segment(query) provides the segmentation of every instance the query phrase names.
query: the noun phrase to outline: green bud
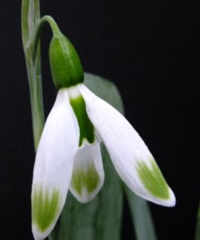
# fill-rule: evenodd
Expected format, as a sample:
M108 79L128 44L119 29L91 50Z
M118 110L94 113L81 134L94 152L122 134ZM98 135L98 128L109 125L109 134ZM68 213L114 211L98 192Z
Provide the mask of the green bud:
M67 87L67 88L83 82L84 74L80 59L74 47L70 41L61 33L56 33L53 37L50 44L49 53L50 63L53 80L55 85L58 89Z

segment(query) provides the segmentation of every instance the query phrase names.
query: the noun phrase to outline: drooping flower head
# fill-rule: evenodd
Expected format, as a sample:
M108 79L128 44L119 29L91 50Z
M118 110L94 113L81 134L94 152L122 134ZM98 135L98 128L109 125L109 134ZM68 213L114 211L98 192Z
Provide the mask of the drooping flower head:
M175 206L175 200L174 194L167 184L151 153L137 132L121 114L109 104L92 93L83 83L83 72L80 60L73 46L67 38L61 33L53 37L50 47L50 62L53 79L58 91L56 100L47 118L37 151L34 169L32 189L32 227L34 236L36 240L41 240L47 237L54 227L59 217L64 205L69 190L79 202L85 203L93 199L102 187L104 180L104 173L100 146L100 142L104 143L109 153L114 166L118 174L131 190L141 197L145 199L164 206Z

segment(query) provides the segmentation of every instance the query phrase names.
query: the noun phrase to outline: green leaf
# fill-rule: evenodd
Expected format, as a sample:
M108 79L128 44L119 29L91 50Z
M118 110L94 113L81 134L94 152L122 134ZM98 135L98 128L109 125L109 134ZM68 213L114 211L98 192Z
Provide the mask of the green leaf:
M134 225L136 237L137 240L155 240L157 239L153 223L150 210L147 202L141 198L137 196L132 192L125 186L124 186L128 201L130 210L131 212L132 220L134 223Z
M105 181L102 189L94 200L86 204L80 204L69 192L65 206L60 219L55 229L51 235L49 240L80 240L84 239L91 240L120 240L122 208L123 204L123 195L122 184L113 167L108 154L103 144L101 147L104 165L105 177ZM114 84L97 76L86 73L85 76L85 84L97 95L107 101L120 111L123 112L122 103L118 92Z
M199 205L197 213L196 225L195 234L195 238L193 239L198 240L200 240L200 205Z

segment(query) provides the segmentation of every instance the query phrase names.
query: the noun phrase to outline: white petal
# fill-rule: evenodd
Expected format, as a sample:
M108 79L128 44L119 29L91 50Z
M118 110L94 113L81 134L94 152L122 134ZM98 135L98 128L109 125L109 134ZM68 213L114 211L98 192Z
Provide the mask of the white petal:
M74 162L73 172L70 190L72 193L80 202L85 203L93 199L102 187L104 180L104 173L101 154L100 145L97 141L93 144L89 144L85 141L82 146L81 146L76 154Z
M168 186L164 179L149 150L139 135L126 119L115 109L109 104L92 93L88 88L83 85L80 85L80 91L86 103L86 107L88 115L105 144L115 167L122 180L128 185L128 187L138 195L148 200L161 205L167 206L171 206L175 205L175 197L172 191Z
M33 177L32 194L32 229L35 240L41 240L47 237L54 227L64 205L72 175L73 161L75 154L78 148L79 134L78 124L68 100L67 92L64 90L60 90L55 103L46 121L43 132L41 137L36 155Z

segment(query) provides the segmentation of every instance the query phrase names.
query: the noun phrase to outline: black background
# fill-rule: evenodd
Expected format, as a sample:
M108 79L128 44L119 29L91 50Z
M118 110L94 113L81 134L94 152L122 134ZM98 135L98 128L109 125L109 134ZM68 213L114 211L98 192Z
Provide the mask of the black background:
M144 0L134 1L98 0L94 1L88 0L68 0L52 1L42 0L41 7L43 14L49 14L54 16L63 31L74 43L81 57L86 71L98 74L112 80L118 87L122 95L126 110L126 116L139 132L146 142L156 158L159 165L177 197L177 204L175 208L168 209L151 204L152 211L159 240L174 239L193 239L195 226L197 206L200 198L199 161L199 89L198 84L200 75L199 71L200 39L199 32L200 28L199 9L195 1L167 0ZM0 12L0 126L0 199L1 205L0 216L1 222L0 233L1 239L11 240L32 240L30 224L30 191L34 154L31 127L31 122L28 87L20 34L20 0L1 1ZM50 35L47 27L43 35L43 71L46 113L48 112L56 94L50 78L47 52ZM123 239L134 239L134 233L129 220L128 209L126 208L124 219Z

